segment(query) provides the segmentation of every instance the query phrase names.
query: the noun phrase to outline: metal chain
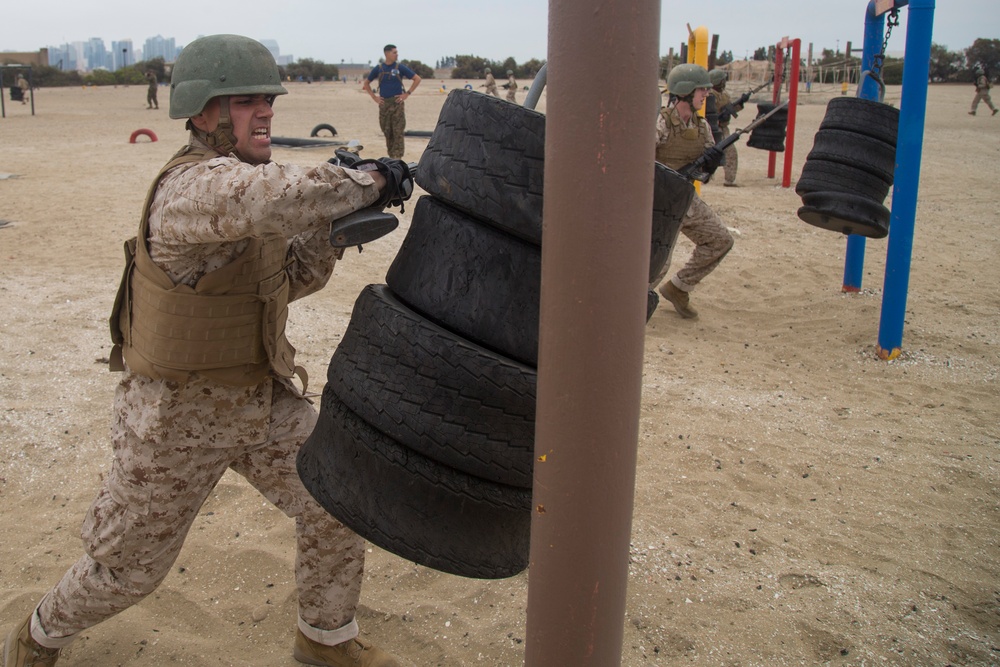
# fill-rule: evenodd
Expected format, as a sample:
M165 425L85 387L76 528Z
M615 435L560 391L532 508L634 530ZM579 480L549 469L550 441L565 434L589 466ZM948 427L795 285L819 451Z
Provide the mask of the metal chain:
M898 9L894 7L890 12L886 24L886 30L880 53L873 56L873 61L872 74L877 80L881 80L881 71L884 63L885 53L893 28L899 25L899 14Z

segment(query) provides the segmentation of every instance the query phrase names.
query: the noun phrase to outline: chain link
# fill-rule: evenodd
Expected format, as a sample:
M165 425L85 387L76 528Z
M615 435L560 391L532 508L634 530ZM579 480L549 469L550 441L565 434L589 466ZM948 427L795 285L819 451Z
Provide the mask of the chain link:
M894 7L890 12L886 22L886 30L880 53L873 56L872 74L877 80L881 80L881 72L884 62L886 49L892 32L892 28L899 25L899 14L898 9Z

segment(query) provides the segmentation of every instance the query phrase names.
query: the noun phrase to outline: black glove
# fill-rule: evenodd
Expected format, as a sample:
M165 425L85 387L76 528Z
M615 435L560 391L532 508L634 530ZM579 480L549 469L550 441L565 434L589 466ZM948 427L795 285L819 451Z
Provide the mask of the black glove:
M724 157L724 152L715 146L707 148L703 154L704 161L702 168L709 176L713 175L719 166L723 163Z
M729 123L731 119L734 116L732 104L726 104L720 112L718 117L718 121L720 125Z
M356 153L342 148L335 151L335 157L329 159L328 162L334 165L349 168L356 168L355 165L363 159Z
M387 158L380 158L376 160L368 159L359 161L352 168L364 171L377 171L386 179L386 186L382 191L379 199L373 206L378 207L397 206L404 212L403 204L413 194L414 182L407 163L399 159Z

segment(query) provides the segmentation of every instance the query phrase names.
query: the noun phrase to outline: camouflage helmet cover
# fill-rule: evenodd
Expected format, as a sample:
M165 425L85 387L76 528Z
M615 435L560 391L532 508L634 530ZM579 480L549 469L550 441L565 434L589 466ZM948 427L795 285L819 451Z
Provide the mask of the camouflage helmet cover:
M708 89L713 87L707 70L699 64L682 64L673 68L670 72L667 79L667 86L669 93L681 97L685 97L692 94L695 90L701 88Z
M289 92L281 85L278 67L270 51L258 41L238 35L223 34L200 37L183 48L172 70L170 92L169 116L174 119L187 118L198 115L211 98L226 95L280 95Z

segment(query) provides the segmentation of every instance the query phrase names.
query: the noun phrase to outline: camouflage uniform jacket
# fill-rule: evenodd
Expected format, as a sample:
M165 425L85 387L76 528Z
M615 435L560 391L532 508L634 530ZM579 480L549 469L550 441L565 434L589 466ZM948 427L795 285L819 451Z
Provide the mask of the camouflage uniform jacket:
M379 193L370 175L325 163L312 167L272 164L252 165L227 156L181 165L164 174L150 206L148 248L151 259L177 284L195 285L200 278L240 256L251 238L277 233L287 238L286 270L290 283L289 302L322 289L333 273L337 252L329 243L330 221L374 203ZM154 441L176 437L183 431L192 447L221 447L246 445L266 440L274 381L282 382L295 391L290 381L272 375L252 387L235 387L216 383L194 372L186 383L150 378L127 370L115 399L115 409L138 437ZM201 144L192 135L191 144Z

